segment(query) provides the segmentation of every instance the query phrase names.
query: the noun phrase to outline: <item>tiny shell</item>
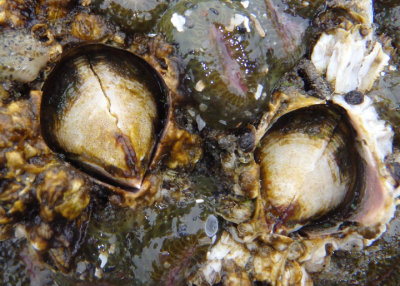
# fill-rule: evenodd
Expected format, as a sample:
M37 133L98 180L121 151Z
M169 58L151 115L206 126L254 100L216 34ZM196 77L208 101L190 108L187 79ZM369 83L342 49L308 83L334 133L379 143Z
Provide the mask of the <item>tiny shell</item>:
M205 231L207 236L209 237L213 237L218 231L218 222L217 218L213 215L210 215L207 219L205 225Z

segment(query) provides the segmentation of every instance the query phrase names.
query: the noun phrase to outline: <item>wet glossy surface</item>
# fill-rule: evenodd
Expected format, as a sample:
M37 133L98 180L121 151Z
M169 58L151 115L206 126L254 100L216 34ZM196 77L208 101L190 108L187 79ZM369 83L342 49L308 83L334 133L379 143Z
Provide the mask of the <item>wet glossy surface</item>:
M56 233L50 242L54 250L69 241L74 241L70 248L72 255L69 274L60 273L62 266L54 263L55 259L45 255L46 268L41 268L41 259L33 251L29 252L26 239L16 238L0 242L0 280L7 285L185 285L184 279L194 273L201 266L207 252L222 231L233 225L231 221L243 221L254 211L254 201L241 195L229 198L234 189L248 184L240 173L227 177L237 166L230 165L229 149L236 153L236 134L218 137L209 130L213 117L206 123L200 119L204 111L200 105L205 96L193 104L179 106L176 112L179 116L179 124L196 133L204 128L204 156L195 167L164 172L167 167L162 166L163 177L159 199L152 205L139 207L135 210L119 207L121 198L106 187L86 181L86 175L71 173L63 158L55 156L44 146L33 144L39 119L35 114L34 101L26 101L26 111L12 103L30 98L29 90L40 90L53 65L38 71L34 80L27 84L4 81L0 93L0 119L2 124L0 168L2 180L7 173L6 159L14 156L15 182L8 177L0 183L0 192L7 189L7 194L1 193L0 218L14 206L9 204L15 189L19 191L17 198L22 197L28 208L25 212L15 212L10 218L37 234L44 220ZM34 38L54 48L58 43L74 45L82 41L103 41L131 49L140 55L158 54L151 59L151 64L162 66L171 65L162 55L162 49L141 45L140 35L129 21L124 21L124 14L117 11L115 15L107 15L108 11L91 6L103 1L95 1L89 6L84 1L61 4L56 1L45 1L14 4L8 0L13 17L0 24L14 32L21 28L25 30L21 37L25 41L36 23L49 25L34 28ZM330 265L323 272L312 275L316 285L397 285L399 256L398 219L394 219L382 238L364 251L339 252L334 254ZM270 70L277 66L287 70L310 48L304 33L321 1L310 1L309 10L297 1L250 1L248 8L237 0L232 2L251 19L250 13L256 14L262 27L273 27L275 32L264 38L263 49L273 49L274 38L282 39L278 32L286 31L288 38L280 44L289 49L278 55L282 49L277 49L274 55L261 51L262 57L267 56ZM243 72L229 56L230 50L238 48L243 55L244 66L253 61L250 55L260 53L252 48L260 34L238 44L240 35L246 27L243 21L231 36L209 27L216 43L210 51L212 63L219 58L211 53L217 50L222 61L230 70ZM83 215L83 225L55 211L48 211L48 217L38 211L52 210L63 203L62 196L56 197L46 190L44 182L56 186L55 191L64 189L53 182L60 182L61 176L64 182L77 182L88 188L80 193L86 202L90 194L91 199ZM375 85L372 92L373 96L384 97L389 100L379 102L381 112L386 114L392 124L397 125L400 99L397 92L399 84L397 51L385 73ZM377 1L378 33L386 33L394 39L394 46L398 47L396 29L398 25L397 14L398 3ZM252 113L258 102L253 100L240 115L243 105L235 105L233 114L240 114L233 120L232 127L242 119L251 121L258 117ZM189 84L191 90L206 75L197 62L190 70L197 80ZM269 13L274 12L277 20L271 24L260 10L269 4ZM181 48L174 56L191 58L194 54ZM150 18L150 23L142 28L157 34L156 23ZM43 168L47 163L53 166L49 171L33 170L32 166ZM271 73L274 82L284 72L277 68L277 73ZM226 102L222 100L211 108L225 108ZM171 29L178 29L170 22L173 13L166 21ZM278 15L286 15L289 20L283 24ZM9 229L1 229L0 237L6 237ZM21 162L27 166L25 171L17 171ZM24 148L22 162L18 156L22 144ZM53 252L55 258L65 259L60 252ZM186 144L176 144L171 150L182 148ZM257 85L253 84L250 88L257 95ZM170 39L179 42L179 34L174 35ZM225 113L222 120L231 118L232 114ZM395 128L397 146L399 142L398 128ZM33 120L34 124L23 123L23 119ZM78 198L67 192L65 198ZM206 56L201 55L199 62L205 62ZM246 156L241 156L242 164L246 164ZM201 45L195 37L194 46ZM212 5L217 5L215 1L206 1ZM257 29L253 22L252 33ZM33 152L31 146L41 151ZM171 8L175 1L168 1ZM182 80L188 75L182 72ZM163 13L158 11L155 18ZM386 21L390 16L394 21Z

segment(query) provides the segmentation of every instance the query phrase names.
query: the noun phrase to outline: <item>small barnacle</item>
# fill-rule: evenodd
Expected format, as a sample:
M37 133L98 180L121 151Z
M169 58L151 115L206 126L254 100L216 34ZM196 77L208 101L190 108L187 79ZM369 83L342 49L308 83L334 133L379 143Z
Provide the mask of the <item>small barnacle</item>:
M6 1L0 1L0 25L8 25L12 27L20 27L25 25L27 20L26 13L29 8L28 7L32 4L30 0L26 1L20 1L10 0Z
M58 213L69 220L72 220L79 216L89 203L90 200L89 189L90 184L82 177L68 170L61 165L56 164L39 175L37 181L39 182L36 187L36 197L40 204L40 215L45 221L52 222Z
M111 32L108 28L106 23L103 18L97 15L90 15L86 13L82 12L76 15L74 21L71 26L71 32L73 36L81 40L88 41L94 41L99 40L107 36Z
M73 4L74 0L40 0L36 6L36 13L37 15L45 17L46 21L55 21L59 20L59 19L67 16L71 5Z

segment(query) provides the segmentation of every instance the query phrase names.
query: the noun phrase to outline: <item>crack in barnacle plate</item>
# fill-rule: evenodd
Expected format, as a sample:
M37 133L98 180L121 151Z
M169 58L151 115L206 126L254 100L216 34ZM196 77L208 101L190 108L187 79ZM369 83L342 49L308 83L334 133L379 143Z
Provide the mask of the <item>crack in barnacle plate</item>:
M400 65L399 50L400 6L398 1L286 0L146 0L58 0L22 1L0 1L0 277L2 285L338 285L397 285L399 278L399 214L397 209L400 192Z

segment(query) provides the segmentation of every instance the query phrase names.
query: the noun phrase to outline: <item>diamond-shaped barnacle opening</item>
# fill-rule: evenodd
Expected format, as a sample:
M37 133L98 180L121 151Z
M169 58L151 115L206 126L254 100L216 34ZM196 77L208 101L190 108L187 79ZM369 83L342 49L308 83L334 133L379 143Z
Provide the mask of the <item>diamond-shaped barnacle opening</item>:
M50 148L78 168L104 183L127 189L139 189L143 179L151 164L166 123L170 109L169 92L161 77L153 67L137 55L121 49L99 44L91 44L70 49L61 58L49 75L44 85L40 117L42 136Z
M383 134L387 137L383 141L391 146L391 130L381 121L372 112L371 102L352 105L347 103L338 96L331 102L321 102L292 110L276 118L261 140L255 155L260 165L262 188L261 193L266 221L272 231L280 233L289 233L300 229L308 231L319 230L323 228L336 228L346 221L367 227L373 227L387 223L393 214L393 188L383 162L384 156L379 154L379 147L374 138Z

